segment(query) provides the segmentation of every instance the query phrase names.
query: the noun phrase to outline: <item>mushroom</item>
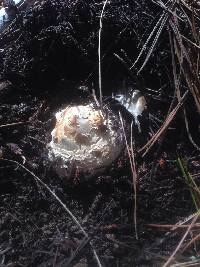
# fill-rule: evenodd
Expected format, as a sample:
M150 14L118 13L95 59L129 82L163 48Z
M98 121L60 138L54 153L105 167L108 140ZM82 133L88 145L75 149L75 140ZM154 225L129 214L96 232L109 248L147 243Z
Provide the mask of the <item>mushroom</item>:
M112 112L109 108L103 111L99 108L95 108L93 104L89 104L85 105L69 106L56 113L56 124L51 134L53 139L50 143L52 154L56 157L62 158L66 167L75 166L83 172L93 174L104 169L108 166L118 157L124 146L123 135L119 123L119 119Z

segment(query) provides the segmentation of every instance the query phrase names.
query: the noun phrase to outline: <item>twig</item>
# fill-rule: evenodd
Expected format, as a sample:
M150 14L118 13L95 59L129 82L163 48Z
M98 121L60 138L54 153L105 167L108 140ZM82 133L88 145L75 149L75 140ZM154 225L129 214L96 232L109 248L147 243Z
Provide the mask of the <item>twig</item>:
M187 116L185 107L184 110L184 116L186 129L188 136L189 139L192 145L199 151L200 151L200 147L194 142L196 141L194 141L189 129L189 125Z
M169 228L174 231L176 229L184 229L190 226L191 225L186 224L188 225L169 225L171 224L167 225L163 224L164 225L160 224L147 224L148 227L157 228L164 228L169 229ZM199 229L200 227L200 223L196 223L198 224L194 224L192 227L192 229L197 229L195 228Z
M50 188L47 184L46 184L37 176L31 171L27 168L18 162L13 160L3 159L0 158L0 161L15 163L16 164L28 173L40 184L44 187L46 188L46 189L57 201L64 209L72 219L76 225L80 228L86 238L89 238L88 234L86 232L77 219L73 214L61 200ZM102 267L98 256L95 249L93 247L90 241L91 248L92 246L93 253L97 261L99 267Z
M132 120L131 127L131 152L133 168L133 179L134 195L134 221L135 227L136 237L138 240L137 227L137 182L138 180L136 168L135 159L134 151L133 146L133 122Z
M148 53L143 63L138 72L138 74L141 72L148 61L151 55L152 54L156 44L159 38L166 23L169 17L169 14L166 14L163 19L163 21L162 21L157 33L150 48Z
M151 40L154 35L154 33L156 34L154 40L153 38L152 44L142 65L137 73L138 74L140 73L148 61L153 51L161 33L168 19L169 19L170 13L164 10L160 18L156 24L154 28L147 39L137 58L134 63L130 68L131 69L134 67L141 57L146 49L148 44ZM175 5L175 1L174 3L172 3L170 7L166 10L171 11L172 11ZM157 34L156 32L157 30Z
M135 66L141 57L144 51L146 50L147 46L151 39L154 33L157 29L164 16L164 11L160 18L156 24L154 28L151 32L145 43L142 48L138 56L133 64L130 68L131 69Z
M182 38L193 46L198 49L200 49L200 46L190 40L183 35L181 35Z
M119 42L121 36L127 29L130 23L128 23L125 28L124 28L118 33L116 37L107 48L104 53L101 57L101 61L105 58L108 53L112 48L115 45ZM97 63L93 69L89 74L87 77L84 81L86 84L90 78L98 68L98 64L99 66L98 61Z
M100 23L99 32L98 48L99 67L99 86L100 100L100 104L102 108L102 84L101 69L101 37L102 29L103 23L102 25L103 15L107 2L109 1L107 0L104 3L101 13L100 18L99 25Z
M179 95L180 97L180 81L181 73L181 69L179 70L179 74L177 74L177 65L175 59L175 55L173 47L172 35L170 31L168 31L169 35L170 45L172 60L173 73L174 85L175 91L174 89L174 94L173 99L170 106L168 113L168 116L171 111L175 101L176 97L176 95ZM180 100L179 98L178 100Z
M164 267L170 266L169 265L173 259L175 255L176 255L182 244L187 236L189 232L192 228L194 224L199 216L199 211L196 216L193 219L187 230L181 239L175 250L174 250L172 254L167 261L163 266Z
M172 58L173 74L174 78L175 92L177 92L178 97L180 98L180 82L181 70L180 68L179 78L177 78L176 70L176 66L174 50L172 39L172 35L169 30L169 35L171 50ZM194 141L189 130L189 125L188 121L185 106L183 110L184 112L184 116L185 124L188 136L189 139L192 144L196 149L200 151L200 148Z
M199 212L196 212L194 213L180 221L174 225L174 227L170 230L175 230L177 227L186 223L193 219L198 213Z
M133 180L134 196L134 218L135 236L138 241L137 221L137 200L136 198L137 194L136 190L137 191L136 185L137 177L135 166L134 158L132 158L127 140L126 134L125 132L123 120L120 112L119 111L119 115L122 128L124 137L125 138L125 142L128 155L131 168L132 176ZM132 147L131 151L134 157L133 151L133 147ZM131 134L131 142L132 140L132 133ZM132 125L131 123L131 127L132 129ZM132 130L130 131L132 132Z
M181 253L182 251L182 253L186 250L196 241L200 239L200 233L198 234L193 238L191 239L193 240L189 240L191 241L187 244L185 246L182 250Z
M198 75L197 69L195 67L195 63L190 60L192 60L183 43L182 37L179 30L179 26L177 20L176 22L176 18L173 18L173 21L170 21L170 25L174 33L174 47L179 63L188 86L193 96L199 113L200 113L200 95L199 91L200 81ZM183 59L187 59L186 60L185 64L183 64Z
M194 259L191 261L187 261L173 264L173 265L170 266L172 267L196 267L200 266L200 261L198 260L194 260Z
M96 96L96 94L94 89L92 89L92 95L97 106L97 107L101 107L100 106L99 102Z
M144 149L145 151L142 156L145 156L150 149L156 142L160 137L167 129L177 113L180 108L184 102L189 91L186 91L183 96L180 100L177 105L171 112L166 119L163 124L160 128L155 134L147 143L147 144L142 147L138 152L142 152Z
M28 121L24 122L21 122L11 123L3 125L0 125L0 128L4 128L9 127L21 125L29 123Z

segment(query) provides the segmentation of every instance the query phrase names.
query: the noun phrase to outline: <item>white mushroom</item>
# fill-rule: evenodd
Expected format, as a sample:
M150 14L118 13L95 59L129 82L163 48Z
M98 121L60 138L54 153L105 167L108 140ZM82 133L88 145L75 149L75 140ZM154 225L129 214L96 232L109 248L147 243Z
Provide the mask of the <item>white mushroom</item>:
M95 109L91 103L87 105L69 106L62 110L56 113L56 125L52 132L52 140L50 144L53 154L57 157L62 158L68 168L73 164L84 172L94 173L105 168L107 166L111 164L119 155L123 147L123 136L120 125L118 125L119 121L109 109L105 114L99 109Z

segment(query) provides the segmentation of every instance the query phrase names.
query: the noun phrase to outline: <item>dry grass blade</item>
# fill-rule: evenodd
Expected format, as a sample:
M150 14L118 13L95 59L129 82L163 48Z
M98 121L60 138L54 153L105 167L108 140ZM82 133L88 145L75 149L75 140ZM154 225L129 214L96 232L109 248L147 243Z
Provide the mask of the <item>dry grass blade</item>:
M181 239L179 243L175 249L172 254L167 261L163 266L164 267L170 266L169 265L173 259L174 257L177 253L181 247L185 239L192 228L196 221L199 216L199 213L197 213L197 214L193 219L191 223L188 227L187 230Z
M194 14L195 13L191 12L192 16L191 20L187 13L181 5L181 10L182 10L184 14L187 19L188 25L190 25L190 26L192 33L193 36L196 42L199 42L199 37L196 30L195 23Z
M0 128L4 128L16 126L23 125L29 123L28 121L26 122L20 122L12 123L1 125L0 124Z
M200 266L200 261L198 260L194 260L190 261L181 263L172 264L171 267L196 267Z
M176 64L174 49L172 37L172 35L169 30L169 36L171 49L172 61L173 73L174 79L174 83L175 89L178 99L180 99L180 78L181 80L182 70L180 66L179 70L179 74L177 79L177 70L178 64ZM186 112L186 111L185 107L183 110L184 112L184 116L186 129L188 136L189 139L192 144L196 149L200 151L200 149L196 143L194 141L192 137L189 129L189 125ZM181 59L181 63L183 60L184 59ZM183 37L182 34L181 36ZM177 50L177 47L176 48Z
M147 46L150 42L154 35L155 35L149 50L145 59L137 74L139 74L143 69L148 61L150 57L153 52L156 45L160 36L165 25L170 16L173 9L176 3L176 1L172 3L168 8L166 7L165 6L166 10L164 10L160 18L156 24L154 28L147 39L140 52L137 58L134 63L130 68L131 69L134 67L142 56L144 52L147 48Z
M183 230L191 225L173 225L167 224L169 225L161 224L147 224L148 227L157 228L161 228L161 229L163 228L170 229L174 231L175 229L178 230L176 229L180 230L178 229L182 230L181 229ZM192 228L193 229L199 229L200 227L200 223L197 223L193 225Z
M121 113L119 112L120 121L122 126L123 133L125 140L126 147L130 163L132 175L133 180L134 198L134 219L135 235L136 239L138 239L137 222L137 185L136 187L137 181L137 175L135 163L134 157L133 144L132 145L133 140L132 139L133 135L132 130L133 124L131 124L131 150L129 147L125 131L124 126L124 125Z
M189 125L187 116L185 107L184 110L184 116L186 129L188 136L189 139L192 145L199 151L200 151L200 147L194 142L196 141L194 141L189 129Z
M169 36L171 52L172 60L173 75L174 83L174 88L175 88L173 100L171 103L170 107L168 111L168 116L171 111L175 103L174 103L177 95L179 101L180 99L180 91L181 75L181 69L177 70L177 65L175 61L175 56L173 48L173 46L172 36L169 30Z
M146 49L148 44L153 36L153 35L159 26L159 25L164 17L165 13L163 11L163 13L153 29L150 34L142 48L137 58L133 64L130 68L131 69L135 66L143 54L143 53Z
M172 30L173 35L174 49L178 62L188 86L192 94L196 104L198 112L200 113L200 89L199 68L199 64L200 54L197 49L199 45L199 37L197 33L197 31L194 20L194 14L191 10L190 18L186 16L188 23L188 25L190 25L192 36L196 43L195 43L191 41L182 35L179 29L180 28L179 23L176 17L174 16L173 15L173 20L170 20L170 26ZM188 49L186 46L184 45L188 45ZM186 40L189 40L187 42L186 44ZM196 63L195 59L197 59Z
M193 238L191 239L193 240L189 240L191 241L187 244L185 246L182 250L181 252L183 253L185 251L195 242L200 239L200 233Z
M188 86L189 87L191 92L192 92L197 108L199 113L200 113L200 95L198 87L199 89L200 87L199 87L193 83L188 74L184 73L185 75Z
M99 86L100 100L100 104L102 108L102 83L101 66L101 36L103 24L102 23L104 11L107 4L108 0L106 0L104 3L101 13L100 18L99 25L100 23L99 29L98 46L98 57L99 61L98 59L99 65Z
M183 225L193 219L198 213L199 212L196 212L190 215L190 216L185 218L184 220L180 221L174 225L172 229L170 230L175 230L179 225Z
M185 181L187 184L189 188L191 195L192 198L195 206L198 212L200 204L199 202L200 190L198 186L190 174L186 165L183 159L181 159L178 155L177 162L180 168L182 174L185 179Z
M193 42L183 35L181 33L181 36L183 39L184 40L191 44L193 46L198 49L200 49L200 46Z
M152 54L157 42L158 42L158 40L165 25L169 17L169 14L166 14L163 19L160 26L154 39L152 44L144 61L138 72L138 74L142 71L149 59L151 55Z
M133 184L135 196L134 207L134 221L136 227L137 224L137 182L138 180L136 168L135 159L133 144L133 122L132 120L131 127L131 151L133 170ZM138 239L137 228L135 227L136 234L136 238Z
M160 128L147 143L146 145L141 148L138 152L141 152L145 150L145 153L144 151L143 156L145 156L151 148L161 136L167 129L172 121L176 115L178 111L183 104L189 91L186 91L180 100L177 105L171 112L167 117L163 124Z
M34 178L36 182L37 182L43 186L57 201L64 209L72 219L74 222L80 229L83 233L86 238L88 239L89 237L88 235L81 225L77 219L73 214L61 200L50 188L47 184L46 184L37 176L31 171L27 168L18 162L13 160L3 159L0 158L0 161L13 163L15 164L24 170ZM101 263L95 249L93 247L90 241L91 248L92 246L93 253L97 261L99 267L102 267Z
M173 73L174 81L175 91L177 95L178 99L180 99L180 80L182 73L181 67L179 70L179 74L177 78L177 66L175 58L174 49L172 38L172 35L169 30L169 36L171 49L172 61ZM200 149L196 143L194 141L192 137L189 129L189 125L186 112L186 110L185 108L183 109L184 113L185 124L188 136L189 139L192 144L196 149L200 151ZM181 60L182 62L182 59Z

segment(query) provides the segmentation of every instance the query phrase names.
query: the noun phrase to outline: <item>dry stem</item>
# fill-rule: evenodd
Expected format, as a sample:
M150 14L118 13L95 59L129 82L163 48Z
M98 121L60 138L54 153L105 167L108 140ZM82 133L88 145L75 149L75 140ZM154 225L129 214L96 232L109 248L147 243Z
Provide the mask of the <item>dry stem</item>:
M197 214L193 219L187 230L180 241L176 248L173 252L172 254L167 261L163 266L164 267L170 266L169 265L173 259L174 257L177 253L185 239L192 228L196 221L199 216L199 213L197 213Z
M108 1L109 0L106 0L104 3L101 13L100 18L99 24L100 22L99 32L98 47L98 57L99 61L98 59L99 67L99 86L100 100L100 104L102 108L102 82L101 67L101 36L103 24L102 25L103 16L106 5Z
M120 120L122 127L123 133L125 140L126 147L130 163L132 175L133 180L134 198L134 221L135 233L136 239L138 239L137 222L137 185L136 187L137 181L137 175L135 163L134 157L133 144L132 145L133 139L132 141L133 137L132 129L133 123L131 125L131 153L129 147L127 140L126 134L125 132L123 120L120 111L119 113Z

